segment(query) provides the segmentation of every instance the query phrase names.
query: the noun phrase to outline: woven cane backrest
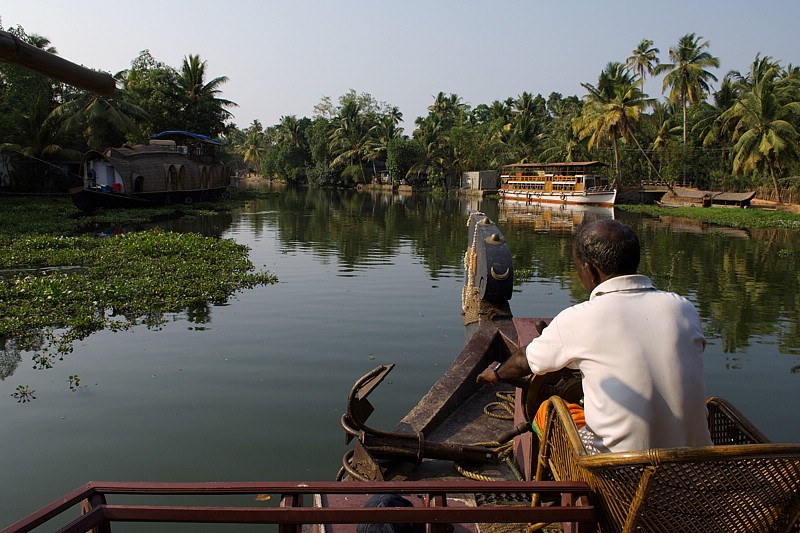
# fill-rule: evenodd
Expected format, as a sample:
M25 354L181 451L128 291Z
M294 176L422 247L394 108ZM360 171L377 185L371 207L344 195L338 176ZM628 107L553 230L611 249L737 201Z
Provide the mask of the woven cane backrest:
M587 455L580 442L575 425L563 400L554 396L549 400L547 420L539 460L537 479L577 480L587 482L595 494L601 529L603 533L640 531L655 532L790 532L800 517L800 445L765 443L766 439L731 406L719 399L709 400L709 419L713 440L724 444L698 448L674 448L594 455Z

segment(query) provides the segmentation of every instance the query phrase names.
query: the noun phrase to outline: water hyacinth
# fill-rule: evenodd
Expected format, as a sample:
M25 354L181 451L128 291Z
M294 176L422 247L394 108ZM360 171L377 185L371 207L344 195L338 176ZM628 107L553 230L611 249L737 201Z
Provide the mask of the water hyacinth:
M17 212L28 224L15 220L19 230L16 235L0 234L0 351L33 351L34 368L48 368L72 350L72 343L102 329L121 330L142 323L149 327L159 325L169 313L187 312L192 315L202 315L209 304L223 303L238 290L275 283L278 279L269 272L256 272L248 257L249 247L228 239L219 239L192 233L178 233L155 230L126 233L113 238L99 238L92 236L65 236L40 232L42 218L49 218L51 225L61 219L61 229L73 230L86 223L70 224L72 216L60 216L70 210L52 207L60 202L40 204L49 207L46 214L34 208ZM141 217L141 213L128 212L130 216Z

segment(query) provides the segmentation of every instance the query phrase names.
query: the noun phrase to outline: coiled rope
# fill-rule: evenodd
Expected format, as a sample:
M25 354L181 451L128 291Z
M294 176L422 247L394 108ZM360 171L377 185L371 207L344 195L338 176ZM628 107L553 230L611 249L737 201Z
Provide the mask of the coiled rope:
M513 420L514 416L514 392L501 391L496 393L497 401L491 402L485 406L483 410L485 415L493 418L505 420ZM495 441L474 443L471 445L490 448L494 449L498 454L498 458L503 460L515 476L517 480L523 480L522 476L511 457L513 450L513 439L503 443ZM455 469L463 476L474 480L483 481L496 481L496 478L465 469L462 465L454 462Z

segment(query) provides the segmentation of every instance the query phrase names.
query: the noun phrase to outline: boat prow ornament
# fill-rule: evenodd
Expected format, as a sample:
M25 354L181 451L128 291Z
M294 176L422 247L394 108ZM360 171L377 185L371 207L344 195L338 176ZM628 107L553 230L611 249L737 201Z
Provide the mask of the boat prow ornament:
M468 247L465 253L464 262L466 278L462 293L462 308L465 326L483 320L492 320L496 318L510 318L512 315L508 301L512 298L514 277L512 257L504 236L495 223L482 212L473 212L468 216L467 224L469 229L468 238Z

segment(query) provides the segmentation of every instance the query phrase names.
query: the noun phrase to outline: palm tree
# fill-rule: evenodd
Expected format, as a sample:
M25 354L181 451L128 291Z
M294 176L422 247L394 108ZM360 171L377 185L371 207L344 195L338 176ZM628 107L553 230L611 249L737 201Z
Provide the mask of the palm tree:
M213 136L217 135L223 131L225 121L233 117L226 108L237 106L234 102L217 97L221 94L220 86L229 80L226 76L220 76L206 82L206 75L207 61L201 61L199 55L189 55L184 58L178 81L184 100L185 129Z
M673 110L669 103L654 102L652 105L652 111L647 118L647 122L652 131L652 135L653 139L651 147L654 152L662 149L668 145L670 140L673 139L675 131L674 116Z
M597 86L586 83L581 85L588 91L581 116L573 121L573 129L580 139L588 138L588 148L607 142L611 144L614 152L616 175L614 186L621 183L621 173L618 140L623 139L632 139L638 146L638 142L632 133L637 129L643 110L653 102L640 89L637 77L629 73L620 63L610 62L599 76Z
M250 127L246 129L244 138L240 147L240 152L243 160L248 170L248 176L250 173L250 169L253 168L260 172L262 161L267 154L269 148L268 135L264 132L260 121L254 120Z
M373 168L373 174L377 177L376 161L381 158L386 158L390 141L401 136L403 129L396 126L396 114L390 111L391 113L379 116L377 121L369 130L369 137L364 149L364 155L368 161L372 162Z
M403 121L403 114L398 107L392 106L387 110L387 114L390 118L393 125L396 126Z
M537 107L539 103L536 98L531 93L523 92L514 102L514 108L520 115L532 117L537 113Z
M42 36L38 34L28 34L25 39L29 44L52 54L58 54L57 49L51 45L51 41L46 37Z
M447 125L451 125L456 116L462 111L466 109L468 105L462 102L462 98L456 94L452 93L448 96L441 92L435 97L434 103L427 108L430 114L438 117Z
M444 152L446 148L447 136L441 116L431 113L425 117L418 117L415 123L417 127L413 134L413 138L418 141L421 148L418 161L414 162L408 173L415 172L418 180L423 172L427 173L428 180L438 183L444 180Z
M776 61L772 62L770 57L761 58L757 56L745 81L751 86L732 107L720 116L720 121L731 129L733 139L736 143L733 148L733 173L742 173L756 171L768 172L772 180L777 202L782 203L778 181L778 175L782 169L798 163L800 159L800 136L795 125L800 114L800 102L796 98L796 87L794 83L789 82Z
M706 69L713 67L719 68L719 59L713 56L705 49L709 47L709 41L701 41L702 37L697 37L693 32L680 38L678 45L669 49L669 57L672 62L658 65L653 70L654 74L667 73L663 81L662 92L670 88L669 101L674 105L679 102L683 111L683 142L685 150L687 139L687 108L689 103L696 104L703 100L710 91L709 80L717 81L716 77Z
M725 128L723 123L718 119L738 101L742 89L733 81L735 73L730 73L723 78L719 89L712 94L713 104L702 103L698 110L698 118L693 126L692 131L697 133L705 148L715 147L719 148L720 169L724 169L728 161L728 151L730 147L731 135L729 128Z
M302 122L294 115L289 115L287 116L282 116L276 129L281 142L285 142L296 148L302 148L305 142L305 137L303 133L303 129Z
M643 91L643 86L646 75L652 75L655 68L660 62L658 55L660 53L659 49L653 47L654 41L647 39L642 39L639 45L632 51L632 55L626 60L626 66L634 72L639 78Z
M356 100L349 100L342 105L337 116L333 120L333 128L329 136L329 145L331 152L334 157L331 166L357 163L360 169L362 181L366 181L366 174L364 170L362 154L364 153L370 127L361 107Z
M145 120L147 116L146 112L138 106L129 102L124 90L118 89L108 97L101 96L85 91L78 92L73 98L55 108L49 115L47 120L59 125L59 130L62 134L79 133L84 139L89 149L103 149L110 145L118 144L127 136L137 136L140 130L137 120Z

